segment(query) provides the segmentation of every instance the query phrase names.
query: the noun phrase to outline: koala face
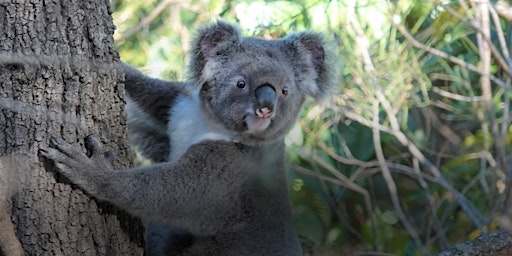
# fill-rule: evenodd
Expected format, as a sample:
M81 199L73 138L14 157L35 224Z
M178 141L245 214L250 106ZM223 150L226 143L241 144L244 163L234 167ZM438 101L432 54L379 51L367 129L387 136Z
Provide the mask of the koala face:
M201 31L194 44L190 66L191 78L199 88L200 92L201 110L213 121L220 124L238 140L247 144L260 144L281 138L290 130L296 119L307 94L317 99L327 93L329 84L325 51L322 40L318 35L309 33L293 34L283 39L272 40L250 37L242 37L236 27L224 22L220 22Z
M296 83L292 65L279 47L273 47L275 43L260 39L244 38L238 49L227 58L210 60L205 64L200 91L202 110L218 123L220 123L238 139L251 144L274 140L286 134L293 124L304 100L305 94L301 92Z

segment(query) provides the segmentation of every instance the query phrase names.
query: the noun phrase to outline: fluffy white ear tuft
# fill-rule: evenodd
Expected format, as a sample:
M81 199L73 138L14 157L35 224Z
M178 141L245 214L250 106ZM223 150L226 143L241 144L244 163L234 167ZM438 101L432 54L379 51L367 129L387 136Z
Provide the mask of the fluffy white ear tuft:
M239 43L241 35L237 27L236 26L223 21L218 21L217 23L202 30L199 33L195 47L197 47L199 51L198 52L207 58L208 57L218 55L218 51L225 50Z
M190 74L192 79L197 81L208 59L225 55L229 55L240 43L242 36L237 26L221 20L218 20L217 22L200 30L197 35L193 43L191 51L191 58L189 66Z
M336 67L333 60L335 55L327 48L323 37L319 33L307 32L298 32L290 35L284 38L285 42L292 51L291 57L292 61L296 66L296 74L299 78L300 86L305 92L316 100L319 101L331 95L334 89L336 82Z

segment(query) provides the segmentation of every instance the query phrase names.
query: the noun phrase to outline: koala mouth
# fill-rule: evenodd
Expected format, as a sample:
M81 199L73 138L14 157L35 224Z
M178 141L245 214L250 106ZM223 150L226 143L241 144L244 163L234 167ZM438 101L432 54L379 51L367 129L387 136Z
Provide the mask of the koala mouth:
M274 116L274 113L267 108L258 109L253 113L251 112L247 114L244 118L244 122L246 126L249 133L256 133L264 131L270 126L272 117Z

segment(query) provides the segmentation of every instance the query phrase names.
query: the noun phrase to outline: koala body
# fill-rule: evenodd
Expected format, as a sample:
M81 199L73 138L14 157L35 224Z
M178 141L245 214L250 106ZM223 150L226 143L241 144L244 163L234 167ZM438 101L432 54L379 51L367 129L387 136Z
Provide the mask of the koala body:
M302 255L301 246L292 226L284 163L284 137L293 125L307 96L319 99L329 94L334 78L322 38L315 33L303 32L290 35L282 39L272 40L243 36L234 25L220 21L199 31L191 52L190 77L189 82L170 82L150 78L124 64L129 137L140 153L156 163L152 166L112 172L99 143L93 139L88 139L90 158L63 141L54 141L52 148L40 150L44 156L54 161L59 171L91 195L110 202L151 223L147 240L148 255ZM168 242L163 248L151 237Z

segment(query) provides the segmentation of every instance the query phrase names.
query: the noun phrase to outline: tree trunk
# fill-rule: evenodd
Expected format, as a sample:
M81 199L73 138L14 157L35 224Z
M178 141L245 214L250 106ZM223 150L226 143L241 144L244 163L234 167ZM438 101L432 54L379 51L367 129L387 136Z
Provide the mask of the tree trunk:
M486 234L476 239L469 241L463 243L456 246L450 248L438 254L438 256L507 256L512 255L512 237L508 232L500 231L492 234Z
M109 205L95 201L78 189L61 182L64 178L51 171L51 165L43 163L37 155L38 149L48 147L49 137L62 138L69 142L83 144L84 137L92 134L117 153L116 168L128 168L132 156L125 134L125 129L123 73L118 67L118 55L113 47L114 26L110 15L111 11L108 0L68 0L64 1L32 0L0 0L0 232L0 255L21 255L17 237L26 255L143 255L143 228L139 220L133 218Z

